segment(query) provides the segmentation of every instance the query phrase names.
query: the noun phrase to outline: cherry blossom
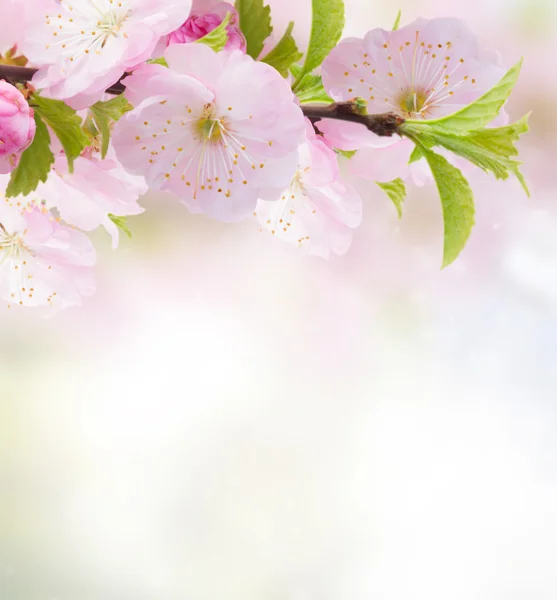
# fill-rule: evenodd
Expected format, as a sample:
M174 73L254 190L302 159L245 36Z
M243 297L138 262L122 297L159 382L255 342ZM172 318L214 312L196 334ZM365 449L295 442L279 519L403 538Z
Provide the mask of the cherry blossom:
M362 200L341 175L340 168L380 183L403 178L422 186L436 179L444 208L453 193L452 211L444 210L444 265L455 258L469 236L472 223L472 197L466 185L447 185L460 178L442 160L424 159L408 164L415 143L450 145L451 139L426 133L430 127L404 129L403 121L435 119L455 112L479 98L505 74L495 53L484 51L462 20L448 18L416 21L394 32L375 28L362 38L347 38L333 49L342 32L341 6L330 12L326 3L314 2L312 40L303 59L309 71L296 78L298 52L287 28L270 24L269 6L218 0L2 0L0 31L0 194L0 257L0 296L10 307L29 306L52 310L78 304L93 291L95 252L85 233L104 227L117 248L122 218L143 213L139 198L150 189L168 192L192 211L227 223L249 218L262 232L298 248L297 252L327 258L345 253L362 218ZM478 165L502 178L517 171L515 140L527 129L524 118L516 126L476 137L463 136L455 154L444 148L435 148L464 173ZM211 48L215 38L201 39L227 22L227 46L218 53ZM310 104L325 97L317 74L334 103L329 106ZM505 77L511 89L520 70L518 64ZM507 113L500 111L490 128L507 123ZM382 186L397 201L401 185ZM247 41L262 57L259 61L246 54ZM338 159L339 150L356 151L349 161ZM316 27L326 33L326 39L317 39ZM483 138L487 148L471 147ZM359 114L363 102L369 115Z
M0 20L0 56L6 53L16 45L21 34L22 28L18 27L14 27L14 23L21 21L21 12L18 0L2 0L2 17Z
M227 28L228 40L226 45L226 49L232 49L236 48L245 51L246 47L246 40L240 29L238 22L238 14L233 5L226 2L212 1L207 2L194 2L190 16L182 26L168 36L167 44L184 43L193 42L202 38L215 29L222 23L227 14L231 15Z
M36 128L33 111L20 91L9 83L0 80L0 173L4 174L13 170L17 165L21 152L30 145L34 137Z
M95 280L92 268L96 259L95 251L89 239L82 233L59 223L46 208L37 207L21 210L11 201L0 202L0 297L11 307L19 306L37 308L48 308L50 312L81 304L83 297L92 295L95 289ZM8 181L3 177L0 183L4 188Z
M309 254L329 258L330 253L343 254L348 250L352 237L352 229L360 225L362 217L362 202L355 190L341 181L335 153L315 134L312 126L308 123L306 141L300 146L298 169L287 188L282 193L279 201L259 200L255 214L262 229L270 232L277 237L295 245Z
M363 39L349 38L342 41L323 62L323 82L330 96L337 101L348 101L359 97L366 101L368 113L394 112L407 119L433 119L455 112L475 100L499 81L505 72L494 53L480 50L478 42L465 23L457 19L443 18L429 21L420 19L396 31L373 29ZM323 121L317 125L333 145L345 150L360 149L349 165L352 172L371 179L385 181L398 177L406 177L411 173L408 163L413 147L411 140L396 138L379 138L359 125Z
M125 216L141 214L144 210L138 203L139 197L148 191L144 178L128 174L114 157L110 156L104 160L89 150L84 156L78 158L74 163L74 172L70 175L66 158L62 155L57 158L53 170L46 183L40 185L36 191L29 197L33 203L45 204L50 208L57 208L64 221L85 231L91 231L102 225L112 236L113 248L118 245L120 231L108 215Z
M270 66L255 61L238 50L216 53L203 44L170 45L165 54L170 68L152 64L141 67L126 80L128 100L136 107L117 123L114 134L114 144L119 160L130 173L144 174L150 188L172 191L179 197L193 213L202 213L222 221L238 221L248 216L254 211L261 189L269 187L282 188L287 186L297 168L297 150L304 137L304 119L287 82Z
M159 39L173 31L185 21L191 8L191 1L185 0L42 0L42 13L29 24L23 49L30 60L41 68L33 80L35 87L42 88L45 95L64 100L76 109L88 107L101 98L106 88L118 81L124 72L138 65L150 57Z

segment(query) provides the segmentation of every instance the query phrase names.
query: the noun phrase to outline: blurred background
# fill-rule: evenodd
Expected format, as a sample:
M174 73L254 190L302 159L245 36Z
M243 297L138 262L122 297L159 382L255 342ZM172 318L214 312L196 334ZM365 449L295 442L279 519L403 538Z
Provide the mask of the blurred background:
M507 110L514 120L532 109L531 133L520 145L533 198L527 200L516 182L496 183L481 173L473 178L478 215L471 241L457 263L441 272L442 224L439 202L434 188L411 189L400 222L392 205L373 184L354 182L364 197L365 218L347 255L327 261L301 257L295 250L259 232L255 224L226 225L193 215L169 196L146 198L147 214L129 220L134 236L113 253L103 232L94 237L100 250L98 293L82 307L45 321L29 312L0 311L0 600L554 600L557 596L557 298L556 117L557 2L553 0L400 0L396 3L347 0L347 35L361 35L375 26L390 28L400 7L406 24L417 17L458 16L467 20L486 46L498 49L506 67L525 57L523 73ZM308 39L310 1L270 0L278 31L295 15L300 42Z

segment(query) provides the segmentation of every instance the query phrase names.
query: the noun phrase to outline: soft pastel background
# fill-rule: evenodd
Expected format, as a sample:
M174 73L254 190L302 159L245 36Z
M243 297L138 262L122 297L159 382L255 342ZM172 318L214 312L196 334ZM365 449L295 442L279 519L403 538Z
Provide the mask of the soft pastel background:
M99 293L81 308L46 321L27 313L0 312L0 600L554 600L557 596L557 235L556 183L557 9L555 0L402 0L391 2L347 0L347 35L360 35L374 26L390 27L400 6L405 23L418 16L460 16L467 19L486 45L498 49L508 67L524 54L524 72L508 109L514 119L533 109L531 135L520 145L533 197L527 200L515 182L496 183L481 174L474 179L479 221L468 247L454 266L440 272L442 234L439 204L433 189L411 190L400 223L391 204L375 186L357 183L365 199L365 221L347 255L327 262L307 258L258 231L254 224L224 225L194 216L168 197L147 200L148 213L131 221L134 237L113 254L106 236L100 233ZM272 4L279 30L295 15L301 40L308 25L310 0L275 0Z

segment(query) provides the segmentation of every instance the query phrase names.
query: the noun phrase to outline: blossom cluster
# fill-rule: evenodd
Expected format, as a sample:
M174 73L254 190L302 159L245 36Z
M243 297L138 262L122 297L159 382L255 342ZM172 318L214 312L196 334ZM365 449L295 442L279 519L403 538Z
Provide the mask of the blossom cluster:
M180 200L189 210L227 223L250 219L254 226L308 254L327 258L347 252L364 210L358 192L345 180L347 172L380 185L401 213L407 183L421 185L437 183L445 216L445 265L452 261L465 244L473 223L471 192L462 172L471 163L505 179L512 172L522 181L513 143L526 129L525 121L510 125L503 107L519 72L504 69L495 53L484 50L466 24L456 19L419 20L394 30L373 29L362 38L341 39L343 0L314 1L315 29L303 62L290 28L272 45L269 9L262 1L176 0L4 0L6 17L0 25L0 283L0 298L10 307L36 307L51 311L79 304L95 290L95 251L86 233L103 226L117 247L121 230L128 231L126 218L144 212L138 200L149 190L165 190ZM503 155L493 139L509 140Z

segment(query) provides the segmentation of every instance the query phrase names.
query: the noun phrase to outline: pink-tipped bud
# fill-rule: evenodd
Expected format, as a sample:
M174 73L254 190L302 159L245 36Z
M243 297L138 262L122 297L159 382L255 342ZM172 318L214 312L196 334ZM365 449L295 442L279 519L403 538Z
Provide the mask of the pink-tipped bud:
M227 27L228 39L225 49L239 49L245 52L246 48L246 40L239 27L238 22L238 15L235 9L231 4L225 3L216 4L209 12L199 15L193 13L181 27L169 35L168 40L168 45L173 44L180 44L194 42L202 38L215 29L220 25L228 12L231 16L230 21Z
M16 87L4 81L0 81L0 173L9 173L17 166L21 153L32 143L36 128L33 111L23 95Z

